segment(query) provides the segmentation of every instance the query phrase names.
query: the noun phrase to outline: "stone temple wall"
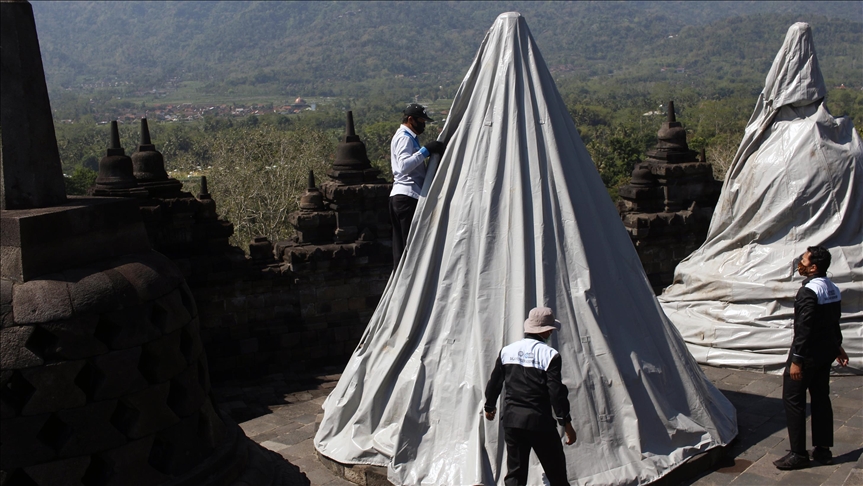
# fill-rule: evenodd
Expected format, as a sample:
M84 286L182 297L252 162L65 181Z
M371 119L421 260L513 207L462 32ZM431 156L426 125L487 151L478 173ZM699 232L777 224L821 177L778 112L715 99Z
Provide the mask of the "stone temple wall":
M288 370L298 372L323 366L345 364L356 346L382 294L392 269L389 248L382 252L372 244L318 246L307 255L311 261L287 263L283 262L257 267L250 262L247 268L223 274L218 279L192 275L189 284L199 308L202 338L210 360L210 370L216 380L255 377Z
M207 191L207 180L203 177L199 196L182 191L182 185L166 175L163 158L150 139L146 119L141 122L141 144L131 158L125 156L113 123L111 147L100 163L100 176L91 192L135 200L146 229L146 240L179 268L198 307L201 339L210 361L209 368L215 381L259 377L278 372L308 370L330 365L344 365L351 355L379 301L392 270L391 230L387 204L390 187L369 164L364 145L354 133L352 114L348 113L345 139L338 146L334 164L320 190L316 187L313 174L309 173L309 185L300 202L300 210L288 216L298 235L292 240L273 243L261 236L249 243L249 254L227 243L234 230L231 223L218 218L216 203Z

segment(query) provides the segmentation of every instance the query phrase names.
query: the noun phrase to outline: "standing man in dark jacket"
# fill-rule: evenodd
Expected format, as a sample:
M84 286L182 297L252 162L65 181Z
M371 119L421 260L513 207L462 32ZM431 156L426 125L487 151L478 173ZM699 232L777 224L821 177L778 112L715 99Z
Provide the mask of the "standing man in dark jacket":
M807 389L811 399L812 457L821 464L832 464L833 427L831 402L829 396L829 374L834 359L842 366L848 365L848 357L841 345L843 340L839 323L841 312L841 296L838 287L825 276L831 261L830 252L821 246L812 246L803 254L798 265L798 273L806 278L796 296L794 308L794 335L783 380L783 395L790 446L790 453L773 463L780 470L802 469L810 465L809 455L806 449L805 411Z
M502 419L507 451L507 472L505 479L505 486L524 486L527 481L530 449L534 450L551 485L556 486L568 485L565 456L552 412L552 408L559 424L564 426L568 445L576 442L576 433L571 424L570 408L567 387L561 382L561 357L557 351L545 343L554 330L559 330L561 325L554 317L552 309L545 307L531 309L528 319L524 323L524 339L504 347L500 353L486 388L485 417L492 421L496 413L496 402L505 381L506 387L504 402L505 412Z

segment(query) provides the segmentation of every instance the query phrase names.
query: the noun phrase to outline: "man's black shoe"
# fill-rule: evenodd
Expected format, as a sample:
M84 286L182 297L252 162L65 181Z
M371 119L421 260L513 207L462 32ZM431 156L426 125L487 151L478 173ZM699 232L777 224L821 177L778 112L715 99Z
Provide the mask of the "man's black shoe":
M829 465L833 464L832 453L829 448L821 447L815 447L812 452L812 459L819 462L823 465Z
M790 451L787 455L778 460L773 463L779 470L793 470L806 468L810 466L810 460L808 454L804 455L798 454Z

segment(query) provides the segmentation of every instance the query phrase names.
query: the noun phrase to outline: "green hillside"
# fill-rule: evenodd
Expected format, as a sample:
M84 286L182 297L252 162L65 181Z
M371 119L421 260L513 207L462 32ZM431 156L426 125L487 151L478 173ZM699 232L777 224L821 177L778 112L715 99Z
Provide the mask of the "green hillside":
M858 128L863 126L862 2L170 2L33 2L56 126L58 143L70 193L81 193L95 180L98 159L104 155L108 120L120 119L122 144L129 150L137 144L137 117L148 116L153 138L175 176L182 178L206 174L224 216L236 223L235 244L244 245L252 235L264 234L280 240L291 232L282 215L295 207L309 169L324 173L344 124L344 110L352 110L372 163L387 175L389 168L389 142L405 103L415 100L427 105L441 119L489 27L500 13L515 10L524 15L611 198L617 198L617 188L628 182L633 166L655 142L665 103L672 99L694 150L704 148L720 179L735 153L769 67L791 23L804 20L812 25L819 61L828 86L828 106L834 115L850 115ZM301 96L318 108L293 114L277 108ZM246 197L261 190L282 202ZM431 124L423 140L435 137L441 124Z
M586 79L611 74L633 81L663 81L662 67L682 67L698 77L747 81L762 78L790 23L806 20L812 25L828 82L861 85L861 2L140 2L33 2L48 81L54 91L102 82L118 83L129 92L134 88L170 88L183 81L197 81L196 88L202 95L219 93L357 97L380 93L417 94L427 98L448 97L458 85L485 32L499 13L513 9L524 14L551 69L560 78Z

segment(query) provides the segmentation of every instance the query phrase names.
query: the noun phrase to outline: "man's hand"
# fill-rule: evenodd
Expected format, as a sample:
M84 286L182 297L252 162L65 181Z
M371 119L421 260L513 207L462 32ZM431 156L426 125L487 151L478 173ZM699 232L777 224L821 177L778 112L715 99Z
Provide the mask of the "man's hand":
M836 357L836 362L840 365L844 367L848 365L849 361L849 358L847 354L844 349L840 346L839 348L840 352L837 358Z
M485 411L485 416L488 421L494 420L496 413L496 409L494 409L490 411Z
M570 422L565 424L566 444L571 445L577 441L577 435Z
M425 147L431 154L438 154L442 155L445 150L445 144L439 141L433 141L426 144Z
M790 368L790 376L792 380L797 381L802 381L802 367L797 364L792 362Z

